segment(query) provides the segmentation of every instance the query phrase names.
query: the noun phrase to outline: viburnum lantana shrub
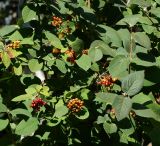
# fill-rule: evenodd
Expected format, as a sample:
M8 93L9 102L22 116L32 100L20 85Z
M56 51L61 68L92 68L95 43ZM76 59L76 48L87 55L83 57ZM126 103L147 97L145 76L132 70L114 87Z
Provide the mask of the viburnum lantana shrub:
M145 146L149 144L153 146L160 146L160 51L160 0L62 0L27 0L22 6L16 25L8 25L0 28L0 146L26 146L30 145L35 146L102 146L106 145L113 146Z

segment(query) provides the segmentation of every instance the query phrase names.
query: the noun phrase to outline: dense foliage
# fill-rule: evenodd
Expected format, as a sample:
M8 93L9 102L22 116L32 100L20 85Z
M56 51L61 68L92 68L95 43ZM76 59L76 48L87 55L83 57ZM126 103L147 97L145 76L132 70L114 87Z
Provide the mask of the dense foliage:
M6 25L0 29L0 132L0 146L12 146L16 145L21 146L29 145L40 146L84 146L104 145L115 146L144 146L151 142L153 146L160 146L160 91L159 87L160 83L160 21L160 0L55 0L27 0L22 7L22 14L15 25Z

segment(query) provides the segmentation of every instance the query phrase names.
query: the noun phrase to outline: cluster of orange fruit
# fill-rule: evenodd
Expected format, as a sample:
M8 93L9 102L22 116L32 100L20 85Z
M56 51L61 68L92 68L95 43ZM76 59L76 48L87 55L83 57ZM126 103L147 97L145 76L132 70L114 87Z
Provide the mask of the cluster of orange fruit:
M69 101L67 105L67 108L73 112L74 113L76 113L80 111L84 105L84 102L81 100L77 98L76 98L69 100Z
M67 61L73 64L74 63L75 63L76 58L76 54L74 50L71 48L70 48L64 53L67 54L68 58L67 56Z
M63 23L62 18L54 16L51 18L53 19L52 22L52 26L58 27Z
M75 51L71 48L69 48L69 49L65 51L65 53L67 56L67 61L73 64L74 62L75 64L76 55ZM54 48L52 51L53 54L57 54L57 55L61 53L61 50L57 48Z
M20 42L21 41L17 40L15 41L14 41L7 45L6 48L8 48L15 49L20 48Z
M112 76L108 74L105 73L101 75L97 81L98 86L99 85L103 85L109 87L113 86L113 85L117 80L117 78L112 78Z
M5 46L4 51L5 52L8 54L9 58L15 58L15 57L12 52L12 49L15 49L20 48L20 42L21 41L17 40L15 41L14 41ZM0 52L0 60L3 56L3 52Z

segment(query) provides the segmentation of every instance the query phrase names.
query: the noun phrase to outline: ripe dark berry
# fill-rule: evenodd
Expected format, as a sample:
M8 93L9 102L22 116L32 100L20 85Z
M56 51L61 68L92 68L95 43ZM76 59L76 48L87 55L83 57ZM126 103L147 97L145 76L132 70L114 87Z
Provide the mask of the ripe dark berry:
M46 105L46 101L45 103L42 98L37 97L32 101L31 106L35 111L39 111L41 109L39 108L43 106Z

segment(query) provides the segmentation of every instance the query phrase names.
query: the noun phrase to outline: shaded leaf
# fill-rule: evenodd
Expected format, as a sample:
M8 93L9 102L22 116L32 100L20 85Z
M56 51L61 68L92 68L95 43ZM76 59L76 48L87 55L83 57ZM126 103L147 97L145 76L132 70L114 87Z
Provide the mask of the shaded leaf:
M106 31L102 33L101 31L100 33L100 35L102 36L106 35L104 36L107 36L112 43L112 46L121 47L122 45L121 39L117 31L110 27L103 25L99 25L99 26L102 30L102 31ZM107 43L110 41L105 42Z
M46 36L48 40L51 44L52 45L57 48L60 49L62 50L60 51L66 51L66 50L63 46L60 40L57 36L53 34L48 31L46 31L45 33L45 37Z
M66 73L67 71L65 64L65 62L59 59L56 59L56 65L59 70L63 73Z
M90 47L91 48L93 48L98 49L102 51L103 55L108 55L114 57L116 55L116 51L108 46L109 45L104 42L100 40L96 40L94 41L93 41Z
M103 127L106 133L108 134L112 134L117 132L117 128L116 124L107 122L104 122L103 125Z
M91 67L91 58L87 55L83 54L78 60L76 60L77 65L86 71Z
M4 130L7 126L9 124L9 120L8 119L4 120L0 119L0 131Z
M15 130L15 133L18 135L28 136L33 134L38 128L38 123L39 123L37 119L38 118L32 118L34 117L30 118L26 121L22 120L17 126Z
M129 63L129 59L122 55L119 55L115 57L110 63L108 69L110 74L114 77L119 77L120 73L121 74L128 69Z
M130 98L122 96L117 96L114 101L113 104L113 108L115 109L115 113L118 121L122 120L122 119L126 118L131 110L132 106L132 102Z
M139 71L132 73L127 76L128 77L123 78L122 83L122 91L126 93L130 96L132 96L136 94L142 89L144 80L144 71Z
M144 33L140 32L136 32L134 37L136 42L148 49L152 48L151 47L151 43L149 37Z

